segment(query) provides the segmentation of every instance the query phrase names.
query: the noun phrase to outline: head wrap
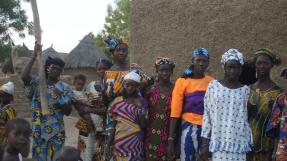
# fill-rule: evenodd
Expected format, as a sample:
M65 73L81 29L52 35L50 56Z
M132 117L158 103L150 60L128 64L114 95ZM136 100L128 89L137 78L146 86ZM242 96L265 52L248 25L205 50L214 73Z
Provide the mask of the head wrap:
M281 77L285 79L287 79L287 67L286 67L282 70L281 75Z
M2 91L11 95L13 95L14 91L14 86L13 82L9 82L5 84L0 87L0 91Z
M124 40L120 38L116 39L111 39L113 38L109 35L105 41L106 45L107 43L107 49L108 47L109 51L114 51L116 47L120 44L126 44L127 46L127 41L124 41Z
M192 58L194 58L200 55L205 57L209 59L209 54L208 49L204 48L199 48L195 49L192 53Z
M156 67L160 65L172 65L170 66L175 67L175 63L169 58L165 57L158 57L155 62L155 65Z
M222 55L221 63L223 67L227 61L233 60L238 61L241 65L245 65L244 64L243 54L236 49L230 49Z
M266 48L261 48L263 49L258 49L255 53L255 60L256 60L258 56L265 55L269 57L273 65L277 65L276 66L281 64L281 59L274 54L271 50Z
M58 65L63 68L65 66L65 62L61 59L57 57L50 57L50 55L47 59L45 65L46 63L46 67L47 67L53 64L56 65Z
M141 76L136 72L138 71L133 71L129 72L126 76L125 74L124 80L132 80L138 83L142 82L141 81Z

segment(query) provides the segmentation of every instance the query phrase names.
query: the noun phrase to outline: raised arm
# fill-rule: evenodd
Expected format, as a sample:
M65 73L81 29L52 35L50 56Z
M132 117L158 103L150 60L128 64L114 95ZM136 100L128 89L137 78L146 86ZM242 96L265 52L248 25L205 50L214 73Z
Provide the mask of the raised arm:
M28 63L28 65L27 63L22 73L22 77L21 75L23 81L25 85L29 84L32 78L31 73L33 65L37 57L37 52L41 52L42 50L42 46L36 43L35 42L34 52L32 57Z

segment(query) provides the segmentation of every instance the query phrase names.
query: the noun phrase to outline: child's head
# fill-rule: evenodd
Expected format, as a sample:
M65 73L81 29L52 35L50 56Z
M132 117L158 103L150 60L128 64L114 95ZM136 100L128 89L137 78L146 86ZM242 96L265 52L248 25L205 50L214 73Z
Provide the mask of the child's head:
M11 82L9 82L5 84L0 87L0 106L1 104L4 105L11 103L11 102L13 99L14 88L14 84Z
M158 57L155 63L155 65L157 76L158 80L169 81L171 76L173 72L173 70L175 67L175 63L171 60L168 58L163 58L159 57L159 59Z
M101 60L97 61L96 66L96 70L98 74L102 77L104 76L105 71L109 69L110 67L111 69L112 64L109 60L103 59L99 59Z
M29 122L24 119L20 118L14 118L16 119L9 120L7 124L6 125L6 133L8 140L8 145L19 152L24 156L27 156L29 153L29 146L30 142L29 138L31 133L31 128Z
M56 160L57 161L82 161L82 159L81 159L79 150L75 149L77 148L67 146L65 147L64 147Z
M86 79L87 79L85 75L81 74L78 74L74 77L73 81L73 85L76 90L81 91L82 91L85 85L86 81Z

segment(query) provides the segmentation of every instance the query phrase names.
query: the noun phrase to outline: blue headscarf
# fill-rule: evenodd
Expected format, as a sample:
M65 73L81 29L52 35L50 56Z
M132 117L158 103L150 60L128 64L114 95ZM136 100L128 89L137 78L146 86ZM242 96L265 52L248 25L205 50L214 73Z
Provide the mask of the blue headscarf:
M205 57L209 59L209 54L208 49L204 48L199 48L195 49L192 53L192 58L194 58L200 55Z
M127 42L125 42L121 39L111 39L113 38L109 35L105 41L106 45L107 43L107 47L110 51L114 51L116 47L120 44L127 44Z

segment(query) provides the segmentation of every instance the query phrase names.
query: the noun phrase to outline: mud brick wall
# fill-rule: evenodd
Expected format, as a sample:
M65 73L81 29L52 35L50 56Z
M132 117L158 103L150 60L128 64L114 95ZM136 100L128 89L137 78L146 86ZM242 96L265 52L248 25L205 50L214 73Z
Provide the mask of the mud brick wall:
M131 49L131 61L143 66L146 71L150 73L154 73L153 62L154 58L158 55L166 55L176 60L176 69L175 76L178 76L181 71L188 66L191 60L191 51L199 47L205 47L209 49L211 56L210 74L216 77L220 77L223 73L219 63L222 54L230 48L237 48L248 58L252 57L255 50L259 48L269 48L280 55L283 61L282 65L278 68L274 68L272 75L274 79L287 89L287 85L279 77L279 71L283 66L287 66L287 7L287 0L132 0L131 17L131 39L130 43Z

